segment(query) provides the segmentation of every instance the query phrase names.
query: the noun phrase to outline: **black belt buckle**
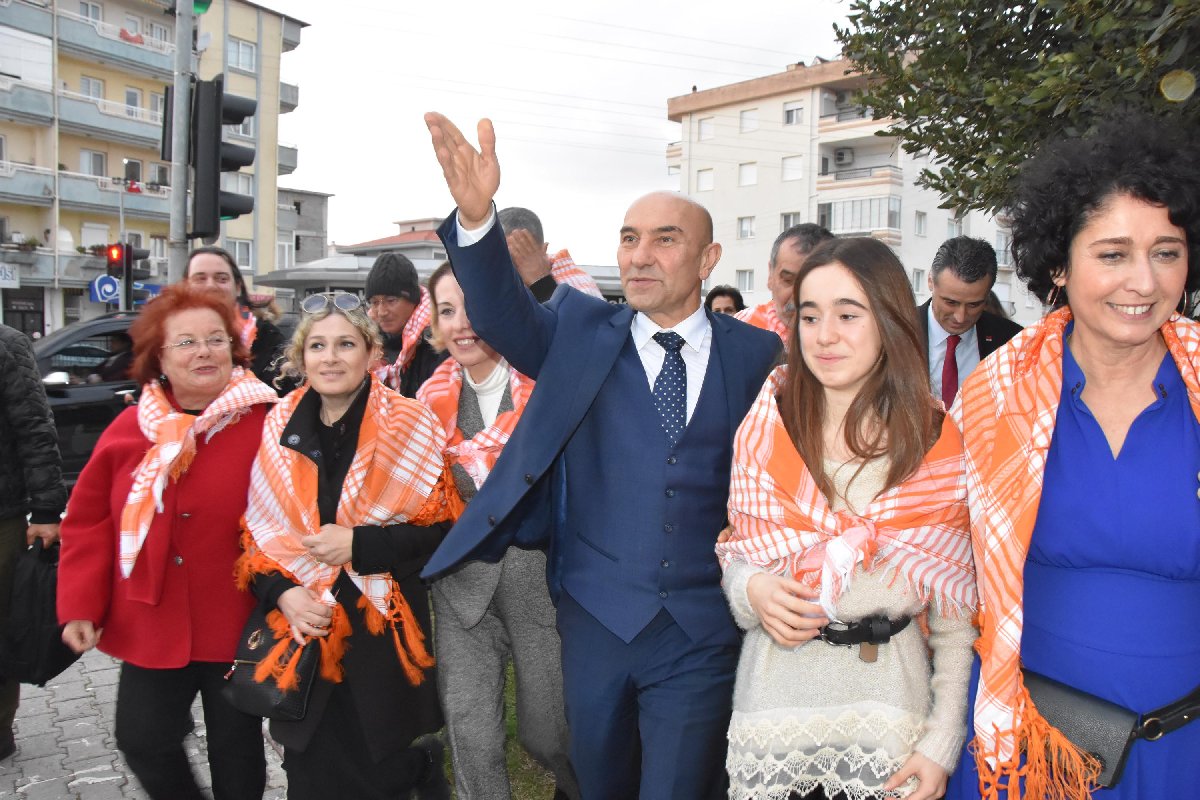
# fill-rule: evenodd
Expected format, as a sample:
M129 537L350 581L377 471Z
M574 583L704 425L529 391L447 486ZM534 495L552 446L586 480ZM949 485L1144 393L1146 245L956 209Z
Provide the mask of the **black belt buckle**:
M860 623L867 628L868 639L864 643L877 645L881 644L885 644L889 642L892 634L892 623L887 617L880 615L872 615L862 619Z

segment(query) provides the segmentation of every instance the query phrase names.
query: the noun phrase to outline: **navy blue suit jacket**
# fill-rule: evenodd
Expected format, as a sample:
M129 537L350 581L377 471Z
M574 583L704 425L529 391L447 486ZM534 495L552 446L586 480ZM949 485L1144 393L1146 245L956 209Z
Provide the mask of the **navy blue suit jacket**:
M548 547L553 532L560 527L562 475L554 468L566 444L587 413L629 336L634 312L627 306L610 304L561 284L547 303L539 305L524 285L512 264L501 228L496 223L481 241L466 249L457 246L456 211L438 228L463 291L472 328L518 370L538 381L521 420L489 477L428 564L422 576L432 579L469 560L498 561L510 545ZM719 358L724 374L731 436L756 396L780 348L780 338L722 314L708 314L712 329L712 358ZM620 465L595 463L572 466L594 470L598 482L604 470L620 469ZM551 592L558 587L550 574Z

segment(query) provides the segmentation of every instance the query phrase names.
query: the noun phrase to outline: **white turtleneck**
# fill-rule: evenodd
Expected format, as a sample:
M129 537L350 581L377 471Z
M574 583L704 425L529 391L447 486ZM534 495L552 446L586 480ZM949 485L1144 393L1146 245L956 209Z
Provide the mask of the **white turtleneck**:
M464 380L468 383L476 395L485 427L489 427L494 424L509 376L509 370L507 362L501 359L487 378L477 383L471 377L467 369L463 368L462 372Z

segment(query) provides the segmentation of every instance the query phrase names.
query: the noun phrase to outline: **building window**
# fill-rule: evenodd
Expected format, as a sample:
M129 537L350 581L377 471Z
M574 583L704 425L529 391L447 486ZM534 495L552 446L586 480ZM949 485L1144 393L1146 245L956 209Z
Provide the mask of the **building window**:
M740 112L739 117L739 129L741 133L752 132L758 130L759 126L758 115L758 109L748 109Z
M81 17L96 22L102 21L102 9L100 3L82 1L79 5L79 13Z
M7 161L7 155L6 138L4 135L0 134L0 162Z
M783 108L783 123L785 126L792 125L798 125L803 123L803 103L799 102L786 102Z
M739 164L738 169L738 186L749 186L757 184L757 164L753 162Z
M861 233L883 229L899 229L900 223L901 201L899 197L882 197L855 199L818 204L816 223L838 234Z
M681 166L677 164L668 165L667 170L667 176L675 176L681 174Z
M150 241L150 248L151 258L158 259L163 259L167 258L168 248L168 242L167 237L159 236L151 236Z
M239 267L251 271L254 269L253 258L252 240L234 239L226 239L227 250L233 255L235 260Z
M147 24L147 37L162 42L171 42L173 38L170 30L167 26L153 22Z
M252 115L244 119L242 123L238 125L228 125L224 126L225 130L234 135L251 138L254 138L254 122L255 116Z
M289 240L277 241L277 260L276 269L291 269L294 265L294 255L293 242Z
M225 191L246 195L254 195L253 179L253 175L245 173L238 172L236 173L223 173L222 178L222 186Z
M754 271L751 269L736 270L735 275L737 289L741 292L750 292L754 290Z
M170 185L170 165L161 163L152 163L150 167L150 182L162 186L166 186Z
M162 93L152 92L150 95L150 110L157 119L160 119L165 110L165 95Z
M737 239L750 239L755 237L755 216L747 216L737 218Z
M789 156L781 158L781 180L786 181L799 180L802 176L802 156Z
M140 232L126 231L125 238L126 243L135 248L142 248L143 240L143 234Z
M133 117L141 117L141 111L143 94L141 89L131 87L127 87L125 91L125 102L127 115Z
M804 221L801 212L788 212L781 214L781 232L800 224Z
M927 290L926 271L922 269L913 269L912 287L914 294L918 295Z
M142 23L141 18L130 14L126 14L123 27L129 34L136 36L141 33Z
M127 181L136 181L140 182L142 179L142 163L140 160L128 159L124 159L123 165L124 177Z
M233 37L229 37L227 45L227 63L229 67L253 73L256 69L256 44Z
M87 97L95 99L104 99L104 81L100 79L87 76L81 76L80 81L80 93Z
M697 127L697 140L702 141L714 138L714 126L715 122L713 117L706 117L698 120Z
M947 221L947 238L952 238L962 236L964 231L963 220L960 216L951 216Z
M915 235L922 236L927 236L927 213L922 211L916 211L914 219L914 229Z
M714 188L714 172L712 168L697 170L696 177L696 191L712 191Z
M107 173L106 160L106 154L101 152L86 150L80 150L80 172L86 175L99 176L105 176Z
M997 264L1001 267L1009 267L1011 264L1011 234L1006 231L996 231L995 250L997 258Z

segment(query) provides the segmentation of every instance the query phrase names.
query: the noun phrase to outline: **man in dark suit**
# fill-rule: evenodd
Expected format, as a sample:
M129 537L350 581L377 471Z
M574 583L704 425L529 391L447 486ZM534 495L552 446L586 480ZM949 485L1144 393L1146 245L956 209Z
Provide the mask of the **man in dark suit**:
M947 408L951 406L962 382L981 360L1004 344L1022 330L1021 326L1007 319L984 311L987 297L995 282L998 269L995 251L989 243L981 239L960 236L946 240L939 248L934 258L928 279L931 299L918 308L920 321L926 334L929 372L934 394L942 398ZM953 358L947 360L947 353L953 354Z
M439 229L465 298L474 330L537 385L522 419L489 477L425 570L433 578L469 560L495 561L508 546L550 546L549 576L557 604L572 758L585 799L697 800L724 796L724 761L739 638L719 587L720 573L712 547L725 521L733 433L751 404L781 346L778 336L703 310L699 288L721 255L707 211L687 198L669 193L653 193L632 204L621 228L617 259L628 306L613 306L563 285L541 306L524 287L511 262L491 201L500 183L492 125L481 120L478 151L440 114L425 116L444 175L459 208Z

